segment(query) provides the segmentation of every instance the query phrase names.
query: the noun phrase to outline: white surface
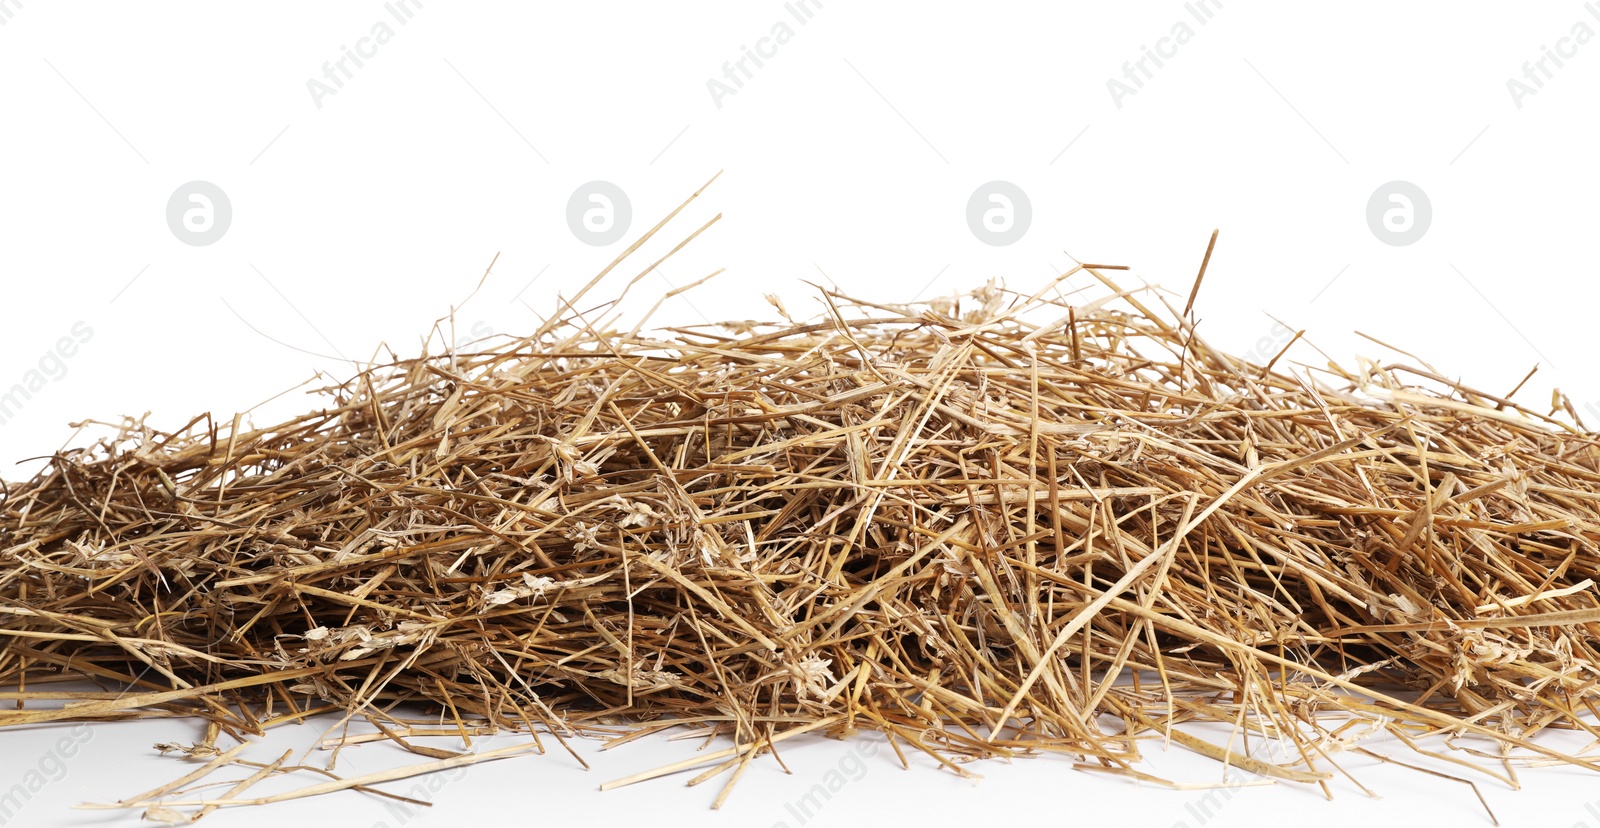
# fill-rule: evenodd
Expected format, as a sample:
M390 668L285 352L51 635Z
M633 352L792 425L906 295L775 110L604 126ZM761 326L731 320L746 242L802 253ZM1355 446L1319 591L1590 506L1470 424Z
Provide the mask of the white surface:
M1509 10L1498 4L1346 4L1334 6L1227 0L1203 25L1178 2L1066 9L1053 3L962 8L829 0L803 25L778 2L466 7L430 1L403 26L381 4L120 4L85 10L34 0L0 0L0 394L31 371L62 373L48 352L83 323L62 374L0 424L0 475L15 479L72 436L68 421L152 412L151 423L172 428L207 409L225 418L340 362L289 349L369 357L381 340L414 354L421 336L499 259L483 290L457 314L458 334L524 331L558 291L570 292L719 169L723 177L665 235L672 244L721 211L725 217L646 284L652 293L728 267L711 286L664 310L666 320L770 316L760 293L780 292L794 312L816 309L806 279L887 301L1000 278L1032 289L1075 258L1131 265L1139 278L1186 293L1212 228L1222 236L1197 309L1213 343L1246 354L1273 337L1271 312L1348 365L1354 353L1390 358L1353 329L1419 353L1444 371L1498 394L1540 369L1518 398L1535 406L1559 385L1600 421L1600 386L1591 355L1597 261L1592 248L1600 158L1593 151L1600 43L1564 41L1578 21L1600 32L1600 19L1576 1ZM477 768L434 795L434 812L404 824L605 816L650 824L801 824L783 806L840 765L846 746L821 741L784 756L797 771L785 778L768 760L750 770L727 810L704 812L715 785L685 791L670 780L599 795L597 782L688 754L689 743L641 742L596 758L587 775L562 753ZM1073 772L1058 758L974 768L988 777L977 787L927 767L893 771L886 751L808 824L1203 823L1187 806L1200 798ZM1359 777L1386 797L1380 803L1340 781L1333 803L1296 788L1245 788L1206 824L1397 825L1408 818L1487 825L1465 786L1392 768L1371 768ZM178 775L176 760L157 760L147 745L198 732L186 723L108 724L6 825L129 824L131 817L66 811L72 802L113 799ZM1504 825L1600 825L1597 778L1558 768L1524 772L1522 794L1483 782ZM566 201L580 183L607 179L625 189L634 209L628 240L597 249L567 228ZM196 248L177 241L166 223L166 203L180 183L205 180L225 191L233 224L219 242ZM981 244L966 227L966 202L979 185L998 178L1028 193L1032 227L1004 247ZM1381 183L1400 179L1428 194L1434 219L1420 242L1382 244L1367 227L1366 201ZM226 824L400 824L382 806L354 795L208 818ZM794 34L718 109L706 84L782 19ZM394 34L319 108L306 86L382 18ZM1194 35L1116 106L1106 82L1188 20ZM20 780L65 730L6 732L0 784ZM1514 102L1508 84L1545 48L1569 52L1539 90ZM1175 751L1151 754L1155 771L1214 780L1215 767ZM289 394L258 414L258 423L303 407Z

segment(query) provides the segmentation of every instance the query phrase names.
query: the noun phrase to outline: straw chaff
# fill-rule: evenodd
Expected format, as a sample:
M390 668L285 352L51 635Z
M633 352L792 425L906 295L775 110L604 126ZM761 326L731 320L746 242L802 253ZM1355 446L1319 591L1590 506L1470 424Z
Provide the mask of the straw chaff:
M96 446L59 452L32 481L7 486L0 504L0 680L21 700L70 697L70 704L0 711L0 725L192 715L210 722L202 742L178 749L218 766L237 761L215 743L329 711L364 720L431 763L367 780L321 781L300 796L523 752L519 746L481 756L412 745L408 737L509 731L638 735L689 724L732 739L734 746L608 786L720 761L694 782L733 771L799 733L883 732L900 755L921 754L962 775L965 759L1052 751L1137 780L1141 739L1152 734L1268 779L1323 784L1361 736L1385 731L1409 744L1436 735L1498 763L1501 751L1600 769L1533 738L1545 728L1589 730L1600 673L1600 443L1580 429L1421 369L1365 363L1360 371L1263 368L1213 349L1156 290L1120 290L1098 265L1082 265L1031 296L989 286L962 298L889 306L825 290L819 319L757 323L622 333L569 299L530 337L371 368L327 390L317 411L264 429L200 418L171 433L132 422ZM177 784L118 804L172 811L285 799L179 796ZM88 678L124 691L62 695L40 686ZM1223 722L1236 736L1218 744L1174 725ZM1069 302L1060 287L1103 284L1107 300ZM1268 760L1244 746L1266 737L1283 748ZM425 705L431 719L401 719L402 702ZM246 781L292 770L279 760Z

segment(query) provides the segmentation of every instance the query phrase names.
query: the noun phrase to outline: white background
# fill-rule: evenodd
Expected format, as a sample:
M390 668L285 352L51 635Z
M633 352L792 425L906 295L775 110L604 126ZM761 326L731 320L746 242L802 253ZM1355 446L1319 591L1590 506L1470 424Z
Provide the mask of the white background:
M1248 354L1281 318L1346 366L1355 354L1393 358L1355 330L1412 351L1480 389L1504 394L1539 363L1519 400L1546 409L1554 386L1600 414L1600 379L1594 375L1596 120L1600 43L1562 44L1570 56L1517 105L1506 84L1594 15L1582 4L1283 4L1228 0L1202 25L1180 3L942 5L829 1L802 25L779 3L427 4L402 26L378 3L106 4L85 8L34 0L3 0L0 16L0 393L20 381L81 321L94 336L0 428L0 476L16 480L75 435L68 422L151 413L152 425L175 428L205 410L224 420L322 371L340 379L384 342L408 356L500 256L481 291L455 314L458 332L519 333L720 169L723 176L621 276L624 280L719 211L725 217L640 287L652 295L726 267L714 283L666 306L660 322L772 316L760 293L779 292L796 314L815 311L813 281L889 302L973 288L991 277L1030 291L1077 260L1132 265L1131 276L1186 294L1212 229L1223 231L1198 307L1202 331L1215 345ZM886 750L810 824L860 824L879 817L933 824L1046 816L1051 823L1202 824L1186 807L1198 797L1071 771L1067 759L981 764L978 788L930 767L895 771ZM690 754L692 744L651 741L599 756L585 775L563 754L486 765L436 794L440 806L406 824L468 824L502 814L539 821L601 813L649 824L704 824L715 784L686 791L673 779L600 795L595 783ZM1381 803L1340 779L1331 804L1310 789L1246 788L1209 825L1293 818L1306 826L1400 821L1402 811L1459 824L1487 824L1465 785L1379 767L1360 775ZM197 737L188 723L107 724L11 825L104 824L107 818L64 807L133 793L184 771L147 744ZM1522 794L1485 780L1484 792L1507 825L1600 825L1600 788L1595 776L1553 769L1524 772ZM794 778L760 761L714 825L800 824L781 805L815 784L849 747L824 741L787 750ZM566 200L580 184L599 178L626 190L635 216L625 241L597 249L567 229ZM968 230L965 203L979 185L999 178L1028 192L1033 224L1015 245L990 247ZM166 225L166 202L181 183L215 182L232 201L233 224L215 245L187 246ZM1413 181L1431 200L1432 226L1414 245L1388 246L1367 226L1366 201L1382 183ZM347 793L309 805L209 817L237 826L305 815L362 825L395 818L372 800ZM794 36L718 107L706 85L782 19ZM383 19L395 35L318 106L306 85ZM1182 20L1194 35L1118 107L1106 85ZM7 732L0 754L0 785L10 786L62 732ZM1153 771L1212 782L1216 766L1152 746ZM258 425L312 404L293 393L256 412ZM1315 365L1325 358L1298 345L1290 356Z

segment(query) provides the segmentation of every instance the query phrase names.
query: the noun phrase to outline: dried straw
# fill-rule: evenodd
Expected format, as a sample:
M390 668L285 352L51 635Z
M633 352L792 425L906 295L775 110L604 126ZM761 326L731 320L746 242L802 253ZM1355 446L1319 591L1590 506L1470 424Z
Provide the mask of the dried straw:
M1600 770L1595 760L1557 752L1535 737L1546 728L1593 730L1600 665L1600 445L1594 436L1423 367L1371 364L1300 371L1258 367L1210 346L1160 292L1118 288L1098 265L1080 265L1031 296L989 286L960 299L891 306L824 290L821 318L769 323L622 333L603 305L579 312L593 281L528 337L483 350L392 362L327 389L322 408L276 426L249 430L204 416L171 433L129 422L113 440L56 454L45 471L0 495L0 684L18 687L0 725L194 715L210 723L202 741L179 750L210 762L173 785L119 802L161 819L338 790L538 749L535 743L478 755L425 747L408 740L442 733L610 734L617 744L676 725L730 738L734 745L605 788L710 764L691 784L732 772L800 733L883 732L902 759L917 753L960 775L966 758L1061 752L1083 767L1154 781L1139 768L1141 742L1153 735L1271 780L1325 785L1362 736L1380 733L1515 785L1503 751ZM246 799L249 783L306 768L274 762L220 797L182 793L211 770L243 761L217 744L328 711L363 720L428 763L368 778L322 781L291 794ZM125 692L52 693L49 683L86 678ZM1175 724L1223 722L1237 737L1218 744ZM1059 287L1103 284L1106 299L1073 304ZM1421 740L1439 735L1487 763L1433 752ZM1248 747L1263 737L1288 747L1268 760ZM407 720L401 704L433 711Z

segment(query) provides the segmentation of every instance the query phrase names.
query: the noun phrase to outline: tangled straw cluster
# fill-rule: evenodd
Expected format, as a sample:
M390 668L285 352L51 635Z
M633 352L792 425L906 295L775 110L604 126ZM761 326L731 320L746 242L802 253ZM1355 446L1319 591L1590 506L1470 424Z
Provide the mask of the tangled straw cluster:
M1072 305L1053 286L1027 297L990 286L958 300L884 306L826 291L820 319L735 325L642 335L594 325L569 302L535 334L494 348L394 362L326 390L326 407L273 427L247 431L200 418L172 434L135 426L94 448L62 452L33 481L7 487L0 505L0 684L29 686L82 677L136 689L0 713L0 725L152 715L198 715L212 724L192 755L236 761L215 742L329 710L365 718L410 749L396 703L420 703L455 727L575 733L627 723L629 736L687 724L716 728L736 746L623 783L708 761L733 772L798 732L881 731L902 756L920 751L963 775L962 759L1045 751L1075 755L1083 767L1137 775L1140 741L1151 733L1273 780L1322 783L1360 735L1475 737L1597 770L1532 738L1543 728L1579 728L1600 692L1600 441L1505 399L1444 381L1423 368L1325 369L1337 382L1253 365L1210 348L1182 310L1148 308L1149 291L1121 291L1093 264L1061 278L1104 282L1108 299ZM1210 720L1289 746L1272 761L1172 726ZM440 767L477 760L419 746ZM311 785L310 794L367 783L349 780ZM250 803L235 793L193 805ZM121 804L166 809L153 795Z

